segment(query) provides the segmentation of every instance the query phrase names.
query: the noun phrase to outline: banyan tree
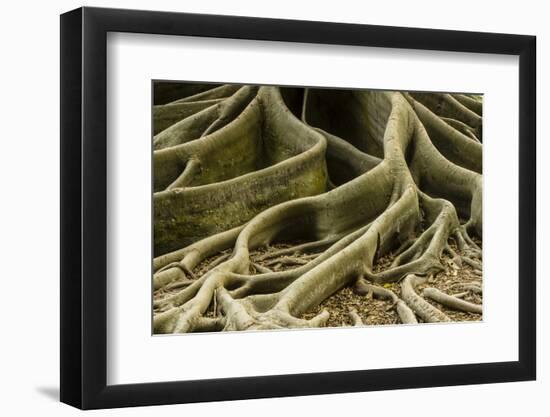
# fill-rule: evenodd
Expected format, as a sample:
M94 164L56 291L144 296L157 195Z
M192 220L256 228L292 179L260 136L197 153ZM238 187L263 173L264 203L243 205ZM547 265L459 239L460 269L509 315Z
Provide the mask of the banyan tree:
M455 311L481 318L482 222L482 96L474 94L350 90L241 85L215 85L176 83L156 83L154 87L153 124L154 174L154 245L153 306L154 333L275 329L368 324L369 306L381 302L399 323L456 321ZM346 300L344 293L355 301L342 307L346 315L331 313L331 300Z

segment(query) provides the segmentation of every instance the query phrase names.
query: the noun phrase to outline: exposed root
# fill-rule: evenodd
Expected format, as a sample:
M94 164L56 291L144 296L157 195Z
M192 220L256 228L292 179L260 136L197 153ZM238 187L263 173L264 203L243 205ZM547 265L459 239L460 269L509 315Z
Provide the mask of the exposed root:
M270 310L264 313L260 313L249 307L247 309L247 304L233 299L226 290L221 289L218 293L218 301L225 313L226 319L226 324L224 330L228 331L235 330L262 330L275 329L298 328L311 328L324 326L329 316L328 312L324 311L312 319L306 320L296 318L281 310L275 309Z
M454 249L450 248L452 247L448 245L445 246L445 251L451 256L452 260L452 261L456 267L457 268L463 267L462 266L462 257L457 254Z
M477 270L482 270L482 267L480 263L466 256L464 256L461 258L463 262L469 265L473 268Z
M181 280L179 281L170 283L164 288L167 290L180 289L178 288L186 287L190 285L196 281L193 280Z
M354 308L350 308L349 313L349 315L352 321L353 326L363 326L364 324L356 309Z
M187 163L185 168L175 181L168 186L167 189L170 190L177 188L183 188L189 185L193 180L195 176L200 170L200 162L195 159L190 159Z
M208 265L206 268L206 270L210 270L214 268L224 262L231 257L231 253L228 253L220 256L210 263Z
M442 117L442 121L443 120L456 129L473 140L477 142L480 142L474 131L471 127L464 123L455 119Z
M243 225L215 235L203 239L187 247L156 257L153 262L153 267L156 273L157 273L167 265L171 263L183 261L189 268L193 268L204 259L227 249L233 246L239 234L245 226Z
M482 312L481 297L482 252L479 239L482 235L482 145L481 102L475 97L454 94L302 89L246 86L220 86L162 105L155 109L159 127L154 139L155 177L154 189L155 239L153 322L154 333L174 333L278 329L386 323L448 322L466 316L475 321ZM345 303L333 316L335 302Z
M284 257L280 257L273 259L271 259L264 264L268 266L276 264L289 265L303 265L307 264L308 261L300 258L295 257L283 256Z
M313 251L322 250L328 247L342 238L346 234L341 234L336 236L329 238L313 242L309 242L287 248L282 249L270 252L266 252L264 255L257 257L257 260L261 261L272 258L287 255L302 253L307 253Z
M217 119L203 132L201 136L206 136L220 129L237 117L254 97L258 91L258 87L254 86L243 86L235 94L221 103Z
M413 275L409 275L401 282L401 294L406 304L421 318L426 322L430 323L437 322L451 322L450 318L441 311L430 304L415 292L415 286L424 281L428 278L423 278Z
M480 314L482 314L482 306L477 304L471 303L463 300L455 296L452 296L444 293L435 288L425 288L422 293L423 296L431 299L449 308L462 311Z
M412 324L417 322L414 312L408 307L406 303L390 290L382 287L377 286L367 283L364 279L360 278L355 285L355 291L361 294L372 294L382 298L388 299L392 303L392 307L395 307L402 323L405 324Z
M273 270L257 263L252 262L251 264L257 272L262 274L273 273Z
M451 287L452 288L456 289L456 288L477 294L482 294L482 287L478 284L473 282L471 283L461 283ZM458 296L455 293L454 296Z
M219 318L212 318L202 317L197 320L193 329L194 332L217 332L221 331L225 328L226 324L226 319L221 317Z

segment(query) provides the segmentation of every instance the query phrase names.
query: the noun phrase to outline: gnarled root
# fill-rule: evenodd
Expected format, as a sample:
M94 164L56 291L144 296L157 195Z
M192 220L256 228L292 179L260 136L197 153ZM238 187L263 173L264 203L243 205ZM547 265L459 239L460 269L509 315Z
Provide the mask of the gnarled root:
M312 319L308 320L298 319L287 312L279 309L271 309L266 312L260 313L253 308L253 303L247 303L246 299L241 301L233 299L225 289L218 290L218 303L225 312L226 322L224 330L228 331L235 330L263 330L274 329L297 328L311 328L324 326L329 317L329 313L325 310Z
M326 310L309 320L301 318L317 311L326 299L355 283L355 292L388 300L403 323L451 321L450 317L415 292L429 276L444 270L443 255L455 271L465 266L470 274L482 275L482 252L477 239L482 237L482 162L481 113L476 98L461 95L309 89L287 89L283 95L277 87L234 87L220 86L157 109L158 119L166 123L182 111L186 117L155 135L155 252L159 255L154 261L154 333L169 333L319 327L326 325L329 315ZM481 307L458 297L481 293L481 286L466 284L460 288L468 293L451 296L430 287L422 295L450 308L481 313ZM358 312L348 312L354 325L363 324ZM379 284L392 284L395 292ZM198 112L186 115L194 107Z
M454 296L449 295L442 292L435 288L425 288L422 293L423 296L437 302L442 305L451 309L473 313L482 314L482 305L471 303Z
M401 284L401 294L406 304L421 318L426 322L430 323L437 322L451 322L450 318L441 311L430 304L415 292L415 287L426 280L426 277L420 277L410 274L412 275L407 275Z

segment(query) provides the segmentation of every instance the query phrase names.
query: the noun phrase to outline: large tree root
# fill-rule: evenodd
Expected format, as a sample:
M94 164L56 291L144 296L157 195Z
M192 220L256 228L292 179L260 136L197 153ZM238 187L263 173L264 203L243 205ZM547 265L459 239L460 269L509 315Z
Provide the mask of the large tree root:
M416 293L415 288L418 284L424 282L427 278L423 278L413 275L409 275L401 282L401 288L402 296L406 304L421 318L426 322L430 323L437 322L447 322L452 320L440 310L433 306Z
M237 117L222 127L199 139L155 151L154 158L155 175L154 216L155 254L159 255L185 246L203 238L241 225L262 211L276 204L297 198L319 194L326 191L328 183L325 158L326 140L322 135L293 118L286 108L278 91L270 88L261 88L252 100Z
M286 89L283 95L277 87L221 86L156 108L158 124L165 127L155 137L155 232L154 291L154 333L169 333L319 327L326 325L330 312L324 311L310 319L301 318L344 287L353 285L357 293L384 299L395 309L402 323L447 322L452 319L417 293L416 288L446 268L441 259L448 254L453 268L470 268L475 275L482 272L482 251L472 236L482 237L481 110L477 99L463 95L298 89ZM448 308L481 313L481 306L430 288L421 294ZM364 323L356 311L348 311L355 326ZM392 262L380 269L379 260L392 253ZM397 293L379 285L400 283ZM278 242L288 242L287 247L278 247ZM187 114L194 105L197 112Z
M455 296L448 295L442 292L435 288L427 288L423 290L422 295L427 298L429 298L451 309L474 313L482 314L482 306L477 304L471 303L463 300Z

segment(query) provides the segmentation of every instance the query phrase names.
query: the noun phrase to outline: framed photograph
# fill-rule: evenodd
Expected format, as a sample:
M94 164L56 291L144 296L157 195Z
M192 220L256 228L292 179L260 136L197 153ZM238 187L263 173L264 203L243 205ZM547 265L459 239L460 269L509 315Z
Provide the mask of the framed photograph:
M536 373L536 346L535 36L96 8L81 8L61 15L61 401L85 409L534 380Z

